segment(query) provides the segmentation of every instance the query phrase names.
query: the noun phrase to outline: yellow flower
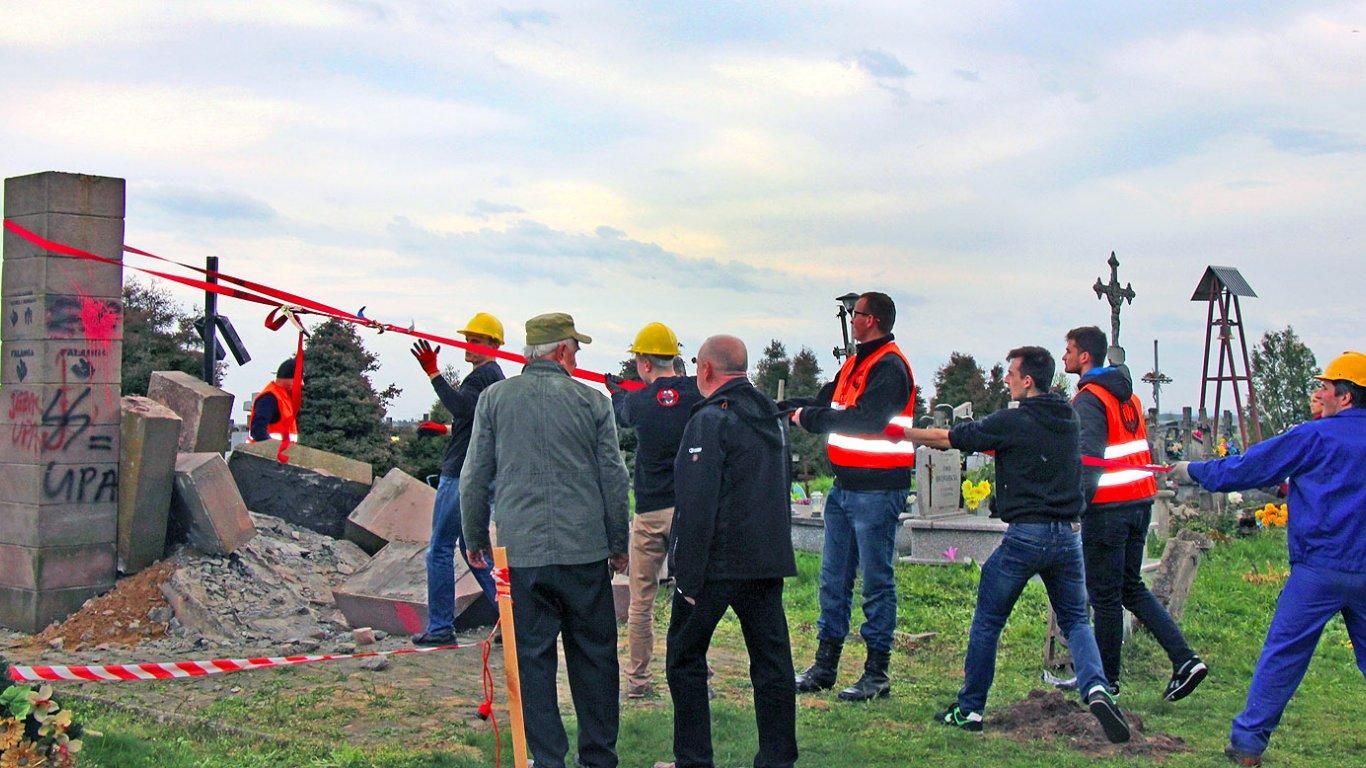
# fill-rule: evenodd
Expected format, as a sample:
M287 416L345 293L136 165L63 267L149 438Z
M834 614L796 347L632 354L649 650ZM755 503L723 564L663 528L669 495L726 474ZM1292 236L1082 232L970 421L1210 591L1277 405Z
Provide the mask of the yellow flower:
M980 505L991 493L992 488L990 482L984 479L974 485L970 480L964 480L961 487L965 505L970 511L975 511Z
M35 768L46 765L46 759L40 752L36 744L30 741L23 741L19 745L6 750L0 756L0 768Z
M24 723L11 717L7 717L0 721L0 751L9 749L17 744L22 740L24 732Z

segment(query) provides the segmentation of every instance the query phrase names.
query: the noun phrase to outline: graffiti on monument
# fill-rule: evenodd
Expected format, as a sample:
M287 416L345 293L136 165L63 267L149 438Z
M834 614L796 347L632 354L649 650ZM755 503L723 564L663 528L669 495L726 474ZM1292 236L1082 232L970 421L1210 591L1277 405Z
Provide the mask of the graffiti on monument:
M107 341L115 338L121 311L121 302L117 299L93 299L78 290L78 296L56 295L51 297L46 331L50 338L82 338L94 341Z
M59 465L51 461L46 464L43 481L43 493L45 500L61 503L98 503L108 501L117 501L118 487L118 471L116 466L104 465L97 466Z
M45 405L37 392L17 388L9 390L8 417L11 427L11 442L13 446L28 451L67 451L95 422L99 415L99 409L94 403L91 387L63 387L56 388ZM108 435L90 435L86 447L91 450L112 450L112 437Z

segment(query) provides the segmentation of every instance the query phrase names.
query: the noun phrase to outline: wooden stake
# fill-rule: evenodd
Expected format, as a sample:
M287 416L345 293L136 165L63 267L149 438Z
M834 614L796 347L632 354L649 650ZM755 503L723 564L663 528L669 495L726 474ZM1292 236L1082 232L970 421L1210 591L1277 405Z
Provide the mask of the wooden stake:
M514 620L509 576L509 583L505 586L500 583L497 591L507 693L507 699L514 753L514 768L527 768L528 758L520 691L520 676L517 658ZM494 547L493 554L495 567L498 573L507 574L508 570L505 547Z

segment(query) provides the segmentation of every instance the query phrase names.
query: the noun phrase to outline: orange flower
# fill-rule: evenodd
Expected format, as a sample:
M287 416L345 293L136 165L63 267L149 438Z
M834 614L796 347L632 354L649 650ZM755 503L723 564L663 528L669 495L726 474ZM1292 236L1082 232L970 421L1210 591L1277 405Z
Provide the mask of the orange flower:
M7 750L15 746L22 740L24 732L24 726L23 722L12 718L7 717L0 721L0 751Z
M30 741L23 741L19 745L4 751L0 756L0 768L36 768L47 765L47 760L41 753L36 744Z

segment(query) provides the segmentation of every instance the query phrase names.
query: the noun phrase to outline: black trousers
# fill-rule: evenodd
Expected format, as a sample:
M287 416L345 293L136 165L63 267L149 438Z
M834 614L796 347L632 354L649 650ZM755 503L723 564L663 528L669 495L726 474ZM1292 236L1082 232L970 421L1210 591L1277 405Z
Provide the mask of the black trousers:
M750 659L750 674L754 692L758 742L754 768L786 768L794 764L798 756L795 728L795 685L788 627L782 602L783 582L781 578L750 580L707 580L693 606L675 591L667 639L666 672L674 708L674 752L677 768L711 768L713 763L706 655L716 626L728 608L732 608L739 620Z
M578 765L584 768L615 768L619 762L615 751L619 721L617 635L608 564L604 561L578 565L555 565L509 569L526 736L536 768L564 768L569 744L559 711L556 679L558 666L557 639L562 639L571 693L578 722Z
M1151 514L1151 502L1143 502L1089 513L1082 519L1082 538L1087 592L1094 612L1095 636L1107 680L1117 684L1120 680L1123 631L1123 609L1127 608L1152 634L1176 667L1195 655L1178 626L1140 577Z

